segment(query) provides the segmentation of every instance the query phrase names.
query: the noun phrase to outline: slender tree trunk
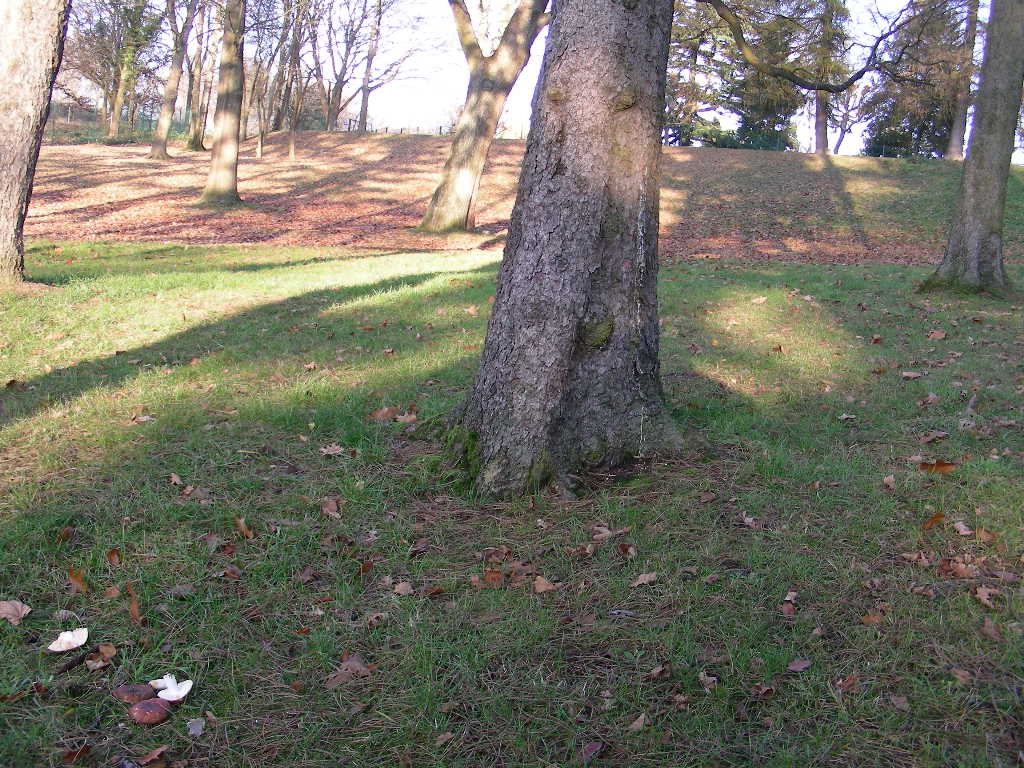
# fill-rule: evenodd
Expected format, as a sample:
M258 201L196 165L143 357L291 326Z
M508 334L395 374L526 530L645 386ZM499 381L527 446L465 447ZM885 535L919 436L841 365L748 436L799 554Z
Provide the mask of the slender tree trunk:
M23 227L31 196L34 173L49 109L52 87L60 65L70 9L70 0L4 0L0 5L0 72L4 72L4 86L0 91L0 181L0 287L10 287L24 281Z
M663 404L658 355L659 339L656 289L661 141L666 66L672 19L672 0L559 0L550 32L518 192L479 371L468 400L456 417L452 438L465 453L479 492L503 496L515 495L551 481L570 487L577 471L615 467L637 456L679 450L681 439Z
M419 228L429 232L442 232L473 229L474 223L474 203L486 161L507 97L528 61L532 44L547 21L543 14L548 0L521 0L492 56L485 57L481 54L464 4L459 1L451 4L470 70L470 80L465 103L453 134L450 153L443 170L441 180L432 197Z
M979 0L970 0L966 22L964 44L962 50L961 68L958 74L958 89L953 120L947 148L944 157L950 160L962 160L964 143L971 99L971 83L974 69L973 60L978 20Z
M1007 182L1024 86L1024 0L993 0L976 104L974 125L962 176L957 206L944 256L936 271L924 284L923 288L946 287L970 291L987 291L999 295L1009 293L1012 288L1004 266L1002 234Z
M368 110L370 95L372 91L372 73L374 60L378 51L380 35L380 26L382 14L382 0L377 0L375 13L373 18L366 56L364 74L361 89L360 109L358 119L358 132L366 132L368 125Z
M204 138L205 134L206 114L203 104L203 79L205 58L204 51L208 36L206 14L206 2L200 5L197 20L197 28L196 49L193 56L190 71L190 106L189 134L186 144L187 148L192 151L205 151Z
M208 180L202 196L203 202L218 203L231 203L240 202L237 186L237 174L241 107L244 87L243 64L243 38L245 15L245 0L226 0L224 8L224 23L214 127L215 134Z
M828 137L828 127L829 93L824 91L815 91L815 153L823 156L829 154Z
M115 93L109 118L108 138L116 138L119 134L120 121L126 93L131 79L131 74L134 63L134 48L130 46L123 52L119 70L118 84Z
M150 159L161 160L168 160L167 143L172 121L182 74L187 43L193 22L197 0L189 0L185 10L185 16L182 23L182 28L173 34L174 39L171 60L160 113L149 155ZM175 25L174 12L174 1L168 3L167 15L171 25Z

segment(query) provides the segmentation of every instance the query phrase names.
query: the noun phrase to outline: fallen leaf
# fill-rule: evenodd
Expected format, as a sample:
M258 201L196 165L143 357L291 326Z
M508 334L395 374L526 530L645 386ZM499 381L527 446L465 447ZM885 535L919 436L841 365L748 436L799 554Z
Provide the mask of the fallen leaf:
M70 568L68 570L68 577L72 588L71 590L72 594L77 593L88 593L90 589L85 580L82 569Z
M932 461L923 461L918 464L918 469L931 473L949 473L954 471L958 465L952 462L941 460L936 460Z
M655 583L658 578L658 572L642 573L630 583L630 587L635 587L649 585Z
M996 642L1002 642L1002 635L998 627L990 618L986 616L983 619L981 632L988 638Z
M335 497L327 497L322 500L321 505L321 512L332 519L340 519L341 515L339 511L339 500Z
M961 536L967 537L972 536L974 532L965 522L961 521L956 521L953 526L956 532Z
M201 737L205 729L206 720L202 718L189 719L186 724L188 735L192 738L197 738Z
M411 583L407 581L403 581L398 583L394 586L393 593L401 596L405 596L414 594L414 589Z
M869 614L861 617L861 622L866 625L876 625L882 623L885 617L877 614Z
M995 595L999 594L999 590L985 585L979 585L975 588L974 595L978 601L987 607L994 609L996 608L991 599Z
M91 745L85 744L77 749L66 751L63 755L63 761L67 763L75 763L81 758L86 757L91 751Z
M170 596L181 599L193 595L196 591L194 586L190 584L181 584L171 588L169 591Z
M130 582L125 585L125 590L129 596L129 612L131 617L137 624L142 625L143 621L140 610L137 596L134 591L133 586Z
M533 582L533 589L534 593L539 594L555 591L561 588L561 584L554 584L543 576L537 575Z
M343 447L335 443L319 448L319 453L324 456L338 456L342 455L346 452Z
M946 339L947 335L945 331L934 329L929 331L927 338L931 340L942 340Z
M634 732L639 732L643 730L647 722L647 717L646 713L642 713L627 727L627 731Z
M437 736L435 740L435 747L439 748L444 746L454 739L454 733L450 732L446 732Z
M905 696L895 695L890 695L889 698L890 702L894 708L905 713L910 711L910 706L908 700Z
M791 662L787 666L787 671L798 673L808 670L812 665L812 661L805 658L803 659L797 659Z
M585 744L580 751L580 762L585 765L592 761L595 758L603 751L605 745L602 742L596 741Z
M73 630L61 632L56 639L47 648L48 651L55 653L65 652L80 647L87 641L89 632L87 628L82 627Z
M927 519L922 525L922 529L926 531L932 528L943 521L945 517L944 513L936 512Z
M761 305L767 302L767 296L760 296L751 300L750 304Z
M147 765L157 760L169 747L168 745L163 745L154 749L148 753L137 761L139 765Z
M398 415L400 409L396 406L389 406L380 408L373 411L368 414L369 419L377 421L390 421Z
M32 610L30 606L17 600L0 601L0 619L7 619L13 626L18 626L21 622Z
M913 380L921 378L922 376L921 372L912 371L904 371L901 375L904 380Z
M709 692L718 685L718 678L708 674L705 670L701 669L698 673L697 677L698 681L705 690L705 691Z
M929 444L949 437L949 433L944 431L932 431L924 435L919 441L923 444Z
M962 684L969 684L973 678L970 672L966 670L958 668L955 668L950 671L955 680Z
M855 688L859 680L857 674L853 673L837 681L836 686L838 689L844 692L848 692L854 688Z
M120 549L115 547L106 552L106 558L109 563L114 566L119 566L121 562L121 553Z
M235 524L238 531L248 540L254 539L254 533L250 526L246 523L246 519L243 517L235 517Z
M366 665L362 657L358 654L352 654L343 660L339 666L326 680L324 684L327 689L333 689L357 680L368 678L374 669L370 666Z
M896 480L894 475L889 475L883 478L883 485L887 488L891 490L896 490Z
M484 569L484 582L488 585L495 588L503 586L504 580L504 575L502 571L498 569Z
M114 645L107 643L102 643L97 646L96 650L88 655L85 660L85 665L91 672L105 667L109 665L112 658L116 655L117 651Z
M596 542L603 542L615 537L628 533L631 529L631 525L620 529L614 530L602 523L598 523L591 527L592 539Z

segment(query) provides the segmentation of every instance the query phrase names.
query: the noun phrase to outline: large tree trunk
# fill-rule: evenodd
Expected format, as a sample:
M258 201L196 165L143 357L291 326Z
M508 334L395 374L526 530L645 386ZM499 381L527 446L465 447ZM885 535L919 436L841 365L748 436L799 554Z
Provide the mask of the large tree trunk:
M976 103L974 125L963 171L957 205L944 257L936 271L924 284L925 288L940 287L1005 294L1012 289L1004 266L1002 234L1007 181L1020 111L1024 74L1024 0L993 0Z
M24 280L23 227L31 195L35 168L49 110L52 87L60 65L70 9L70 0L4 0L0 5L0 72L4 72L4 86L0 91L0 181L0 286L12 286Z
M245 16L245 0L226 0L224 8L224 23L214 127L214 140L209 175L202 197L203 202L220 204L240 202L237 187L237 171L239 146L240 116L244 86L243 67L243 36Z
M551 481L571 487L573 472L615 467L637 456L678 450L681 440L664 406L659 373L659 337L656 289L661 135L673 0L559 0L546 50L518 192L479 372L452 434L465 452L479 492L508 497Z
M947 148L944 157L950 160L962 160L964 143L971 99L971 84L974 68L973 60L978 20L979 0L970 0L966 22L964 43L962 49L962 58L958 75L958 89L953 119Z
M149 155L150 159L161 160L168 160L167 143L172 122L182 73L187 42L192 26L198 0L188 0L181 29L172 33L173 47L169 70L159 119L155 131ZM167 11L168 20L172 27L176 24L174 0L169 0Z
M828 127L829 93L824 91L815 91L815 153L823 156L829 154L828 135Z
M364 74L360 94L360 109L358 117L358 132L366 132L368 127L368 111L370 95L372 91L372 74L374 61L378 50L380 35L380 28L382 13L382 5L381 0L377 0L375 13L372 19L372 23L365 61Z
M548 0L521 0L506 29L498 46L490 56L483 56L475 37L464 3L460 0L450 3L470 70L470 80L465 103L453 135L450 153L442 172L442 178L432 197L419 228L429 232L442 232L472 229L475 223L473 206L489 151L507 98L517 79L528 61L532 45L547 19L543 14Z

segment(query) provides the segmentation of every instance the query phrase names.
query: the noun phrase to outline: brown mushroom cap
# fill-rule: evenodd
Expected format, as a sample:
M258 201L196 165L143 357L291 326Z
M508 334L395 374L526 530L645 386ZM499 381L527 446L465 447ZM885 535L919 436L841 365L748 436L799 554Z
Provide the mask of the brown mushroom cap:
M136 702L129 710L129 714L136 722L146 725L154 725L164 721L170 713L171 708L171 704L164 700L157 698L152 698Z
M134 704L152 698L156 696L156 692L149 684L127 684L116 687L112 691L112 695L119 700L127 704Z

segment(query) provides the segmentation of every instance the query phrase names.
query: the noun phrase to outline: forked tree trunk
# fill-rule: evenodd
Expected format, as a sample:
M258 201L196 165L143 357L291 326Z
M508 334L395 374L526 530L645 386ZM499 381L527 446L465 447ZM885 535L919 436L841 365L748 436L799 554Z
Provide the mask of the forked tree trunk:
M32 190L33 177L49 109L52 87L60 65L70 9L70 0L4 0L0 5L0 72L4 72L4 86L0 91L0 222L0 287L16 285L24 279L23 229Z
M192 26L198 0L188 0L181 29L173 32L173 49L160 113L149 155L149 159L168 160L167 143L172 122L182 73L187 42ZM174 0L169 0L167 10L168 21L172 26L176 25Z
M122 110L123 110L125 96L130 76L130 65L127 61L127 57L135 54L130 54L126 51L123 55L123 59L119 67L119 71L118 84L115 93L109 117L108 134L108 138L118 138Z
M815 153L819 155L829 155L828 134L829 93L824 91L815 91Z
M552 481L572 487L572 475L580 470L611 468L637 456L677 451L681 439L664 406L659 373L659 336L656 287L661 143L667 55L672 21L672 0L559 0L546 50L520 182L480 368L468 400L456 416L453 438L464 450L479 492L501 496L515 495Z
M962 51L961 69L958 73L958 89L952 125L944 159L963 160L963 150L971 98L971 84L974 68L973 60L978 20L979 0L970 0L965 26L965 36Z
M944 256L936 271L924 284L924 288L945 287L973 292L986 291L1000 295L1010 292L1012 288L1004 266L1002 234L1007 182L1020 112L1024 72L1024 0L993 0L976 104L974 125L962 176L957 206Z
M470 72L470 80L464 106L454 131L449 156L442 172L442 178L432 197L419 228L429 232L442 232L473 229L474 223L474 203L488 154L509 93L528 61L532 44L547 21L544 11L548 0L521 0L494 52L489 56L483 56L463 1L454 0L451 5Z
M239 146L240 116L244 86L243 67L243 38L245 15L245 0L226 0L223 13L224 21L214 128L214 138L209 175L202 197L203 202L221 204L227 204L240 202L237 186L237 173Z

